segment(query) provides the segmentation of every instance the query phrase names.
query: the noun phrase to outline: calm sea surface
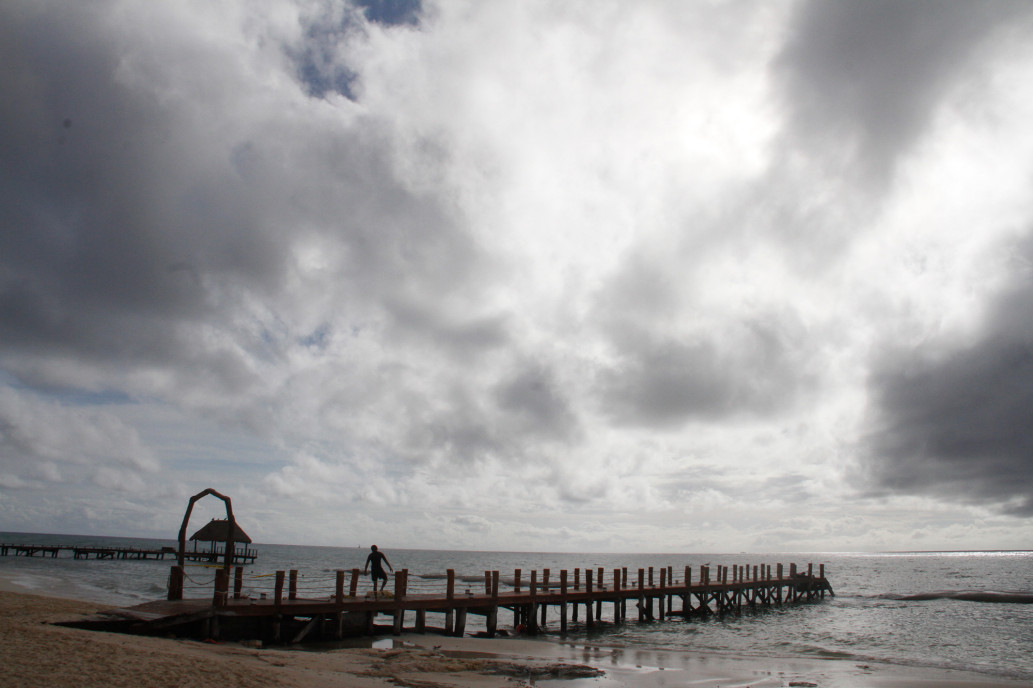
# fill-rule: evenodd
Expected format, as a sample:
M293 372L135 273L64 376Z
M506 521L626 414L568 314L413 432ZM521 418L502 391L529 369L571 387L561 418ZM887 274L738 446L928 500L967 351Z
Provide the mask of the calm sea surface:
M1033 681L1033 552L932 552L767 554L581 554L384 550L395 569L409 569L411 592L443 590L445 570L453 568L459 578L458 589L483 587L484 570L499 570L503 581L512 579L514 569L521 568L525 582L531 570L551 569L554 583L561 569L604 567L608 582L614 568L629 567L629 581L637 578L637 568L672 566L679 581L685 566L692 566L694 579L701 564L750 565L795 563L805 571L808 563L822 564L837 596L819 603L790 605L720 619L637 624L631 609L626 626L603 624L592 629L577 628L566 637L599 645L645 650L694 651L742 656L828 658L957 669ZM75 560L66 552L59 558L0 557L0 576L45 594L76 597L119 606L164 597L171 561ZM299 596L316 596L333 591L335 570L363 567L367 549L273 545L255 545L259 555L255 565L245 569L246 592L252 595L271 594L275 570L299 570ZM55 535L0 533L0 543L129 546L154 549L175 544L171 541ZM212 569L204 566L188 567L188 597L194 584L196 597L211 589ZM950 598L941 594L961 591L1005 593L979 596L981 601ZM552 610L546 637L558 637L558 614ZM467 631L479 630L480 617L472 616ZM500 628L512 622L505 611L500 616ZM429 614L430 625L444 625ZM904 599L915 594L932 599ZM610 615L609 605L604 605L604 620ZM360 592L369 588L363 577Z

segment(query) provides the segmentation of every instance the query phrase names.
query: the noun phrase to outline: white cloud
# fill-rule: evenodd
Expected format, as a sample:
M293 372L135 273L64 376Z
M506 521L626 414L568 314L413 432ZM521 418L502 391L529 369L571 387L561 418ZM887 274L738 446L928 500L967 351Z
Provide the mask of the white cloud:
M441 0L394 24L340 3L269 1L70 8L48 3L13 2L0 34L3 158L0 222L0 451L0 528L31 515L54 529L83 517L99 529L142 529L138 499L151 499L155 525L206 486L234 494L242 516L251 509L257 539L339 542L339 528L307 525L330 514L389 545L580 549L666 549L672 538L692 549L890 546L905 534L873 500L929 516L922 541L972 535L985 517L972 511L960 527L936 505L975 501L982 509L1020 511L1019 497L989 479L976 491L927 480L942 501L915 501L870 449L944 438L925 425L880 441L874 419L894 410L901 370L964 372L1029 338L1008 319L1021 312L1028 281L1030 137L1028 10L1005 2L945 8L915 3L834 7L819 3L477 3ZM987 526L1002 543L1024 523L1004 519ZM1001 395L1006 417L1023 417L1025 396ZM47 509L24 510L28 489L51 497ZM999 459L965 468L1015 468L1021 461ZM121 504L99 507L105 489L119 491ZM900 456L918 471L946 465ZM939 408L929 395L917 395L923 409Z

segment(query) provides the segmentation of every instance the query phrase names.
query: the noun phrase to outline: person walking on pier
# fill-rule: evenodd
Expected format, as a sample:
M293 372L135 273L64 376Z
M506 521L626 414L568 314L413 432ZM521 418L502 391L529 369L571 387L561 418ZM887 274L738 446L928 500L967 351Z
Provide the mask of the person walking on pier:
M372 567L371 577L373 585L374 598L377 596L377 585L378 579L382 581L380 591L384 589L388 580L388 575L384 570L382 564L386 564L393 573L393 568L383 553L379 551L377 545L372 545L370 553L367 558L363 573L366 574L368 570Z

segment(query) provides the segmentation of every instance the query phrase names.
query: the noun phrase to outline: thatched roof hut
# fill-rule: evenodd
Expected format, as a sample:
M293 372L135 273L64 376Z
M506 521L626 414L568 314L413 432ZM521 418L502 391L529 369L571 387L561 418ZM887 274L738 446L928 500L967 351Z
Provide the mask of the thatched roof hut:
M220 542L224 543L229 540L229 521L225 519L213 519L211 521L191 536L190 540L195 541L216 542ZM233 524L233 541L239 543L252 543L251 539L240 527L235 521Z

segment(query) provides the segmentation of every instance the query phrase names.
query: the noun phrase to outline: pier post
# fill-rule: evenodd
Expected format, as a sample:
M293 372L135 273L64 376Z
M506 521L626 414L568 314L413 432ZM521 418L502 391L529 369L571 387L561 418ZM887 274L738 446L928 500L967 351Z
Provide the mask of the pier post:
M447 576L446 599L450 602L454 600L455 574L455 569L447 569ZM454 609L450 604L446 610L445 627L445 631L446 635L451 635L454 630Z
M547 614L548 604L543 602L540 606L540 615L541 613L540 628L545 629L547 622ZM543 593L547 595L548 591L549 576L550 572L549 569L543 569L542 589L541 587Z
M293 569L289 571L289 582L288 599L293 601L297 599L297 591L298 571Z
M527 610L527 617L525 622L528 635L537 635L538 630L537 611L538 613L537 596L537 571L533 569L530 573L529 592L531 601Z
M593 611L593 606L590 597L586 604L586 626L590 627L594 626ZM585 580L586 592L590 594L593 592L593 572L590 568L585 570Z
M493 604L489 609L486 618L486 630L489 638L495 638L497 631L497 624L498 608L497 604Z
M242 595L243 579L243 568L239 566L235 568L234 577L234 599L240 599Z
M568 572L565 568L560 571L560 591L561 595L560 604L560 611L561 633L566 633L568 620L567 609L567 576Z
M285 576L285 572L281 570L275 572L274 602L276 607L282 606L283 599L283 592Z
M212 604L215 606L225 606L229 595L229 571L223 568L220 568L215 570L215 594L212 595Z
M684 566L684 582L685 594L681 595L682 601L682 615L684 618L688 618L691 605L691 594L690 590L691 582L691 566Z
M621 593L621 573L620 569L614 569L613 574L613 588L614 592L613 605L613 613L614 623L618 624L622 622L621 615L621 600L623 599Z
M491 598L491 602L486 620L486 629L490 638L494 638L497 630L498 604L499 571L491 571L491 581L489 589L489 594Z
M597 574L597 586L599 590L605 590L604 579L604 571L603 567L598 567ZM596 601L596 611L595 618L600 621L602 617L602 600L601 598Z
M658 604L658 618L662 621L665 617L665 610L667 574L667 569L662 567L661 566L659 583L660 587L660 592Z
M628 571L627 567L622 567L621 572L621 586L622 590L626 590L628 587ZM620 604L621 610L621 617L622 621L626 621L626 613L627 597L622 595Z
M169 586L167 600L183 600L184 574L184 567L177 565L171 567L169 582Z
M644 568L638 568L638 591L639 595L638 614L638 621L641 622L645 620L645 610L644 579Z
M356 568L351 569L351 574L349 590L349 596L356 599L358 592L358 582L360 574L360 570Z
M485 569L484 573L485 591L486 596L491 594L491 571Z
M395 606L392 631L394 635L401 635L404 619L404 600L406 593L408 569L403 569L394 573L395 583L394 588Z

